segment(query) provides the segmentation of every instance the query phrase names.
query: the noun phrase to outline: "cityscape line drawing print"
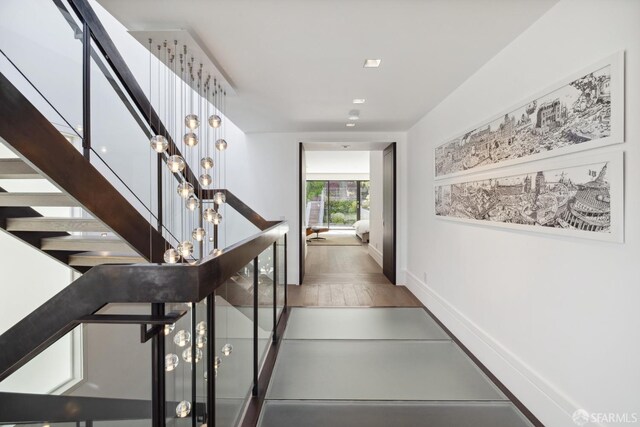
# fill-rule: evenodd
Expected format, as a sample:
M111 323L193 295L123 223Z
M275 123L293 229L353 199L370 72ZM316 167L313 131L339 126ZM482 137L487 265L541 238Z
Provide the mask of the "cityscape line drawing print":
M524 102L502 114L451 139L435 148L435 175L436 179L489 169L617 143L623 142L623 92L623 52L619 52Z
M622 153L613 153L604 159L550 169L542 168L528 172L495 178L491 177L472 181L435 185L435 214L446 219L476 222L505 227L613 241L622 241L623 203L623 169Z

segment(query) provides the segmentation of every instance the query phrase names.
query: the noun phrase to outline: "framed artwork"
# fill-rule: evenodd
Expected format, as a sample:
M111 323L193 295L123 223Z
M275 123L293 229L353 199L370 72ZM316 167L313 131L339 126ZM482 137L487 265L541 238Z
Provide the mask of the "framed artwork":
M435 213L438 218L513 229L617 242L623 242L623 180L623 152L615 152L589 157L582 156L570 160L545 162L544 166L524 165L513 171L481 176L452 178L435 184Z
M475 127L461 133L435 148L434 159L435 180L512 165L623 142L624 138L624 52L621 51L573 75Z

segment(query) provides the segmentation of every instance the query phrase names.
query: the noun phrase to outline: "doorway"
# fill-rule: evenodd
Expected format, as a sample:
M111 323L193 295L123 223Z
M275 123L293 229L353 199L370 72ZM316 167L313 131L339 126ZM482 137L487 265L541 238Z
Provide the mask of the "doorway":
M369 144L365 150L331 151L336 147L299 143L299 219L301 225L299 243L300 256L299 265L299 279L301 284L313 284L327 280L318 277L321 273L333 281L356 280L372 281L381 284L395 284L396 245L395 218L395 144ZM366 159L366 168L357 166L364 155Z

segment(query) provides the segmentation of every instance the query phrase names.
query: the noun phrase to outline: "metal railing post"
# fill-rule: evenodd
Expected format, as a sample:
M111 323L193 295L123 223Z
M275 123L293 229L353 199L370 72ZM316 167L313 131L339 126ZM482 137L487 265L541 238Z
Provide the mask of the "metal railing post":
M254 266L253 271L253 301L254 305L253 310L253 381L252 396L258 396L258 376L259 372L258 353L258 301L259 303L258 294L259 271L258 262L258 257L255 257L253 262Z
M83 32L82 41L83 45L82 68L83 100L83 124L82 135L83 139L82 144L84 157L88 160L90 159L91 143L91 100L90 96L91 90L90 74L91 70L91 31L87 22L83 21Z
M278 270L277 243L277 239L273 244L273 306L273 343L277 343L277 297L278 275Z
M213 427L215 424L215 381L216 375L214 363L215 355L215 293L209 295L207 298L207 356L206 364L207 368L207 381L206 385L207 395L207 426Z
M154 335L152 343L152 425L155 427L164 427L166 422L166 406L165 365L164 361L165 353L165 339L164 330ZM152 305L152 314L155 316L164 316L165 305L157 302Z

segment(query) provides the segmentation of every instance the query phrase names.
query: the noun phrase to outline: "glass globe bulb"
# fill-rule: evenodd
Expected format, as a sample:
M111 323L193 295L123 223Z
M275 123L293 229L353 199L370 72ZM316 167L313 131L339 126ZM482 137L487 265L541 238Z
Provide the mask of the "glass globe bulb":
M168 248L165 252L163 257L165 262L165 263L174 264L180 261L180 256L177 250L173 248Z
M221 350L223 355L225 356L229 356L232 353L233 347L230 343L228 343L224 345Z
M179 330L174 337L174 343L179 347L183 347L188 344L191 340L191 333L185 330Z
M165 336L170 334L175 328L175 323L171 324L169 324L165 325L163 331Z
M183 137L183 141L187 146L192 147L196 146L198 143L198 137L195 133L191 132L187 132Z
M205 345L207 341L207 337L205 335L201 335L196 337L196 346L200 349L204 348Z
M195 114L190 114L185 117L185 126L189 129L193 130L197 128L198 128L199 124L200 124L198 116Z
M205 173L201 175L200 176L200 181L203 187L204 186L206 187L212 184L212 178L209 174Z
M203 227L199 227L195 229L194 229L192 233L192 238L197 241L200 242L204 241L204 239L206 235L206 231Z
M205 335L207 332L207 325L205 321L200 321L196 326L196 333L199 335Z
M179 254L184 258L186 258L190 256L193 252L193 244L189 241L184 241L179 244L177 249Z
M194 188L192 184L188 182L184 182L180 184L179 184L177 188L177 192L179 196L185 199L187 199L194 194Z
M200 205L198 198L193 195L192 195L186 200L185 204L186 208L191 211L195 211Z
M170 171L174 173L182 172L185 168L186 164L184 160L181 156L177 155L171 155L167 160L167 165Z
M161 153L167 150L168 146L168 141L164 136L160 135L155 135L150 139L150 143L151 147L155 152L160 153Z
M216 192L213 197L213 199L214 203L219 204L217 205L222 204L226 202L226 197L225 193L221 192Z
M202 158L200 163L201 165L204 170L209 170L213 168L214 164L214 162L212 158L210 157L205 157L203 158Z
M208 208L203 211L203 219L208 222L213 222L213 219L216 213L215 209L211 208Z
M221 126L221 122L222 120L219 116L214 114L209 117L208 120L209 125L213 128L218 128Z
M218 212L216 212L216 214L211 222L215 225L219 225L222 221L222 215Z
M176 416L179 418L185 418L190 414L191 410L191 403L183 400L184 401L179 402L177 406L176 407Z
M220 151L223 151L227 149L227 144L226 140L222 139L218 139L215 144L216 148Z
M179 363L179 359L178 355L172 353L165 355L165 370L168 372L172 371L177 367Z
M192 363L192 349L193 348L189 347L182 352L182 357L184 361L188 363ZM195 363L197 363L201 360L203 353L201 352L203 351L198 348L196 348Z
M214 359L214 368L217 370L220 365L221 365L222 361L220 357L216 356Z

